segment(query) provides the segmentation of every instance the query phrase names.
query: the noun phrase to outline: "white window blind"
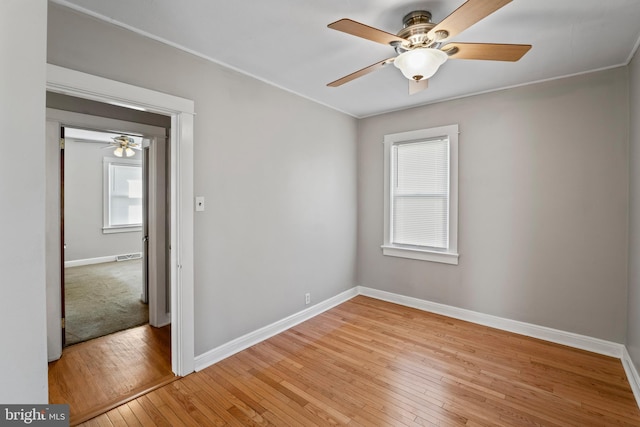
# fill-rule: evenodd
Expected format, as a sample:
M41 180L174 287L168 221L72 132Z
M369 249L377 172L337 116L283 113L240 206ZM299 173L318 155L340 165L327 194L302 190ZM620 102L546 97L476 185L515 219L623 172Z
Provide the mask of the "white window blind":
M458 265L457 240L457 230L458 208L457 202L458 180L458 124L384 135L384 240L382 245L383 255Z
M449 171L449 142L447 138L399 144L393 146L392 224L392 244L428 247L443 250L448 247Z
M104 169L103 216L104 214L103 233L112 233L139 230L143 220L143 190L142 167L141 160L108 158L103 158Z
M111 226L119 226L138 225L142 223L142 168L139 166L130 166L110 164L110 194L109 221Z

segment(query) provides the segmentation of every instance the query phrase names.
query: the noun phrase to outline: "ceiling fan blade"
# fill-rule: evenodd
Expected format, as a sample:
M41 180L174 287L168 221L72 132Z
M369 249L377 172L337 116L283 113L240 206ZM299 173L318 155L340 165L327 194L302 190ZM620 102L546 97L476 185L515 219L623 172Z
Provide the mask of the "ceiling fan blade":
M448 43L440 49L448 54L451 59L464 59L483 60L506 61L514 62L519 60L531 49L532 45L512 44L471 43Z
M428 36L433 40L443 41L452 37L458 34L512 1L513 0L468 0L442 21L429 31ZM437 34L442 31L445 33Z
M409 95L413 95L427 89L428 87L428 79L422 79L419 81L411 80L407 81L409 82Z
M346 18L337 21L328 25L329 28L376 42L387 45L396 42L403 43L405 40L395 35Z
M332 87L336 87L342 85L355 79L363 76L377 70L382 68L388 64L392 63L396 58L389 58L359 70L332 82L327 84L327 86Z

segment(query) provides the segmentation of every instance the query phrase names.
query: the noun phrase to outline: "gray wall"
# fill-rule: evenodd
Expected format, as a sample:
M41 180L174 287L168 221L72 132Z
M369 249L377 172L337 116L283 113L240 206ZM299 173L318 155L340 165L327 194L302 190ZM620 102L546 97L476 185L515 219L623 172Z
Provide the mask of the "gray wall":
M365 119L359 122L359 193L358 284L494 315L622 343L625 339L627 282L628 130L627 67L471 97ZM455 266L383 256L380 247L383 241L383 155L382 142L384 134L450 124L460 124L459 157L459 265Z
M67 140L65 146L65 261L72 261L142 252L142 231L121 233L103 234L103 159L111 154L114 150L104 150L104 144L71 141ZM134 158L141 159L141 153L137 152Z
M629 156L630 172L629 190L630 194L629 228L629 280L628 303L627 338L626 344L628 351L638 370L640 370L640 54L637 52L629 68L629 76L630 88L629 92L630 102L630 152Z
M195 214L195 350L197 355L253 330L304 309L304 292L311 292L313 302L319 302L354 286L356 242L356 121L352 118L186 53L55 5L49 4L48 62L57 65L195 100L194 194L206 196L206 211ZM136 67L120 67L121 63L135 63Z
M0 320L2 324L0 335L0 401L4 404L17 403L44 403L48 402L47 375L45 276L45 94L46 71L45 64L47 1L43 0L2 0L0 4L0 54L3 62L0 69L0 125L4 134L3 151L0 155L0 221L2 228L0 251Z

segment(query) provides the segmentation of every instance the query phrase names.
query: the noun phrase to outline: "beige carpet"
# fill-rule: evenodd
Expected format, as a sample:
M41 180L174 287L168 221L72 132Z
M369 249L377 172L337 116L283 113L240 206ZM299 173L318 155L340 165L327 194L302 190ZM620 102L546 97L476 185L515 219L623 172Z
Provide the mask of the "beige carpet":
M73 344L143 324L148 323L148 306L140 301L142 285L142 264L141 260L124 261L65 268L65 295L66 341L67 345Z

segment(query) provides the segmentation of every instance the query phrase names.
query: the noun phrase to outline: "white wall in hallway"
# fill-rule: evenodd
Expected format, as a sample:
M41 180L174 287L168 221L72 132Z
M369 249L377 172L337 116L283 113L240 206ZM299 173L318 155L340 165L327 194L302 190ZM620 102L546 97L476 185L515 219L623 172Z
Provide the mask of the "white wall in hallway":
M45 284L45 106L47 0L2 0L0 4L0 55L2 59L0 70L0 126L3 131L3 142L0 157L0 221L2 228L0 250L0 320L3 326L0 333L0 403L44 403L48 402Z

